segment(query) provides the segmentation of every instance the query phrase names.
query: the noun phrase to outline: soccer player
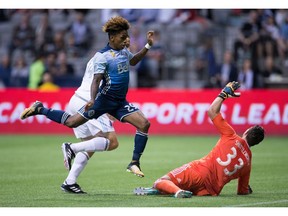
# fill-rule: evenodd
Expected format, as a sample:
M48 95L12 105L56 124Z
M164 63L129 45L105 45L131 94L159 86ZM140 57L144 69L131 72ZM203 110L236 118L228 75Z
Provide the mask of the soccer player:
M126 43L125 41L128 36L128 30L130 26L129 22L122 17L116 16L107 21L104 25L102 30L107 33L109 42L102 50L97 52L88 62L81 86L90 93L90 99L76 114L71 115L67 112L60 110L55 110L44 107L40 101L36 101L33 105L25 109L21 114L20 118L25 119L31 116L38 115L44 115L51 120L69 127L74 128L79 126L91 119L96 119L104 113L108 113L120 121L129 123L136 128L136 133L134 141L134 148L131 162L127 165L127 171L144 178L144 174L141 170L140 165L140 158L145 149L148 138L148 134L150 123L140 110L125 99L128 91L129 81L129 65L134 66L141 61L153 44L153 31L147 31L147 44L139 52L134 55L125 48ZM67 156L70 160L74 156L69 154ZM93 78L92 82L89 81L92 76Z
M93 119L73 129L76 138L81 139L81 142L75 143L62 143L62 150L64 158L64 164L66 169L70 172L61 186L62 190L69 193L81 194L85 193L77 183L77 179L86 166L88 162L93 155L95 151L110 151L116 149L119 145L113 124L115 118L114 118L108 114L104 114L97 119ZM78 110L82 108L87 102L90 98L90 93L83 88L84 84L77 89L75 93L70 100L66 111L72 114L76 114ZM71 166L71 161L69 155L76 155L73 163ZM126 47L129 48L130 44L129 36L126 39ZM89 83L92 83L93 75L89 78L91 79ZM105 137L106 139L101 138L97 137Z
M240 138L234 130L221 115L220 110L223 102L229 97L240 97L240 92L235 92L240 86L238 82L233 81L228 83L217 97L213 101L208 110L208 114L210 118L220 134L220 138L216 145L208 155L198 160L193 161L173 170L167 174L155 181L152 188L145 188L141 187L134 189L134 194L139 195L145 195L166 194L172 195L177 198L189 198L193 195L200 196L210 195L215 196L219 195L224 186L232 180L234 179L238 179L238 186L237 195L244 195L251 194L252 190L249 183L252 161L252 154L250 148L255 145L259 144L264 138L264 129L258 125L248 128Z

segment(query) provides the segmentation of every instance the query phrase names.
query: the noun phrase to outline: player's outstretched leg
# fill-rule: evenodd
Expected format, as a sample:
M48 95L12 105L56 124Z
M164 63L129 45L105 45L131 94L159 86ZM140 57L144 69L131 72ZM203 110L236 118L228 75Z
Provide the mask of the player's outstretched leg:
M65 168L69 171L71 168L71 163L74 158L75 158L75 154L71 148L70 145L72 143L63 143L62 146L61 146L64 159L64 164Z
M135 175L142 178L143 176L144 178L144 173L141 171L140 164L139 162L131 162L127 167L127 172L133 173Z
M33 116L39 114L40 114L40 108L43 108L43 106L42 102L38 101L37 101L33 103L30 107L25 109L21 114L20 118L23 120L31 116Z
M133 192L135 195L157 195L161 193L156 189L154 188L149 188L140 187L136 188L135 188Z
M79 194L86 194L86 192L82 191L81 187L76 183L71 185L68 185L66 182L66 181L61 185L61 189L65 192Z
M174 196L176 198L191 198L193 194L192 192L184 190L179 190L179 192L178 190Z

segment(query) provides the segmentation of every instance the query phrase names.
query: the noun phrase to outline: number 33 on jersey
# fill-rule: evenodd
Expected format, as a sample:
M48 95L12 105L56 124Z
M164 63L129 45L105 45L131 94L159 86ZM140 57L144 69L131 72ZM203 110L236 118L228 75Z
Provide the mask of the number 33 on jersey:
M241 157L245 157L250 164L250 158L248 154L242 145L238 140L236 140L235 147L234 146L230 148L231 152L227 153L226 158L219 158L221 157L216 158L217 163L222 166L224 167L224 174L228 176L232 176L234 174L244 166L244 161ZM239 152L237 155L237 151L236 148L239 148Z

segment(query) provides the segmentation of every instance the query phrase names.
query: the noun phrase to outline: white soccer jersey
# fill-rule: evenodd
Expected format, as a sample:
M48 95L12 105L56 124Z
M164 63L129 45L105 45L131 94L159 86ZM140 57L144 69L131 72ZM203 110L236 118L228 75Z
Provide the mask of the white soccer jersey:
M68 113L74 114L86 104L91 97L90 94L91 84L95 73L104 73L103 69L100 68L96 69L97 65L101 60L102 56L100 53L96 53L89 61L87 64L83 78L80 86L75 92L75 93L70 100L67 110ZM93 136L100 131L104 132L108 132L115 131L114 126L113 128L113 123L105 113L97 119L88 120L85 124L81 125L76 128L72 128L77 139L78 138L84 138L89 136ZM96 63L97 60L97 64Z
M101 61L101 57L100 53L96 53L89 61L86 66L85 72L83 78L82 77L82 82L80 86L75 92L77 95L88 101L91 97L90 96L91 84L95 73L101 73L101 70L96 71L97 64L96 66L96 61ZM104 73L103 71L102 73Z

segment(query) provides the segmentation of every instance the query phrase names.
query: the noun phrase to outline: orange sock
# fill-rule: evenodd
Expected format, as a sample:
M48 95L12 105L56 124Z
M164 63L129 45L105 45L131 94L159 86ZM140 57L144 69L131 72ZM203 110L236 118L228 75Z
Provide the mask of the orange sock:
M154 187L154 188L158 189L161 192L165 194L174 194L181 189L172 182L172 181L165 179L159 179L155 182Z

